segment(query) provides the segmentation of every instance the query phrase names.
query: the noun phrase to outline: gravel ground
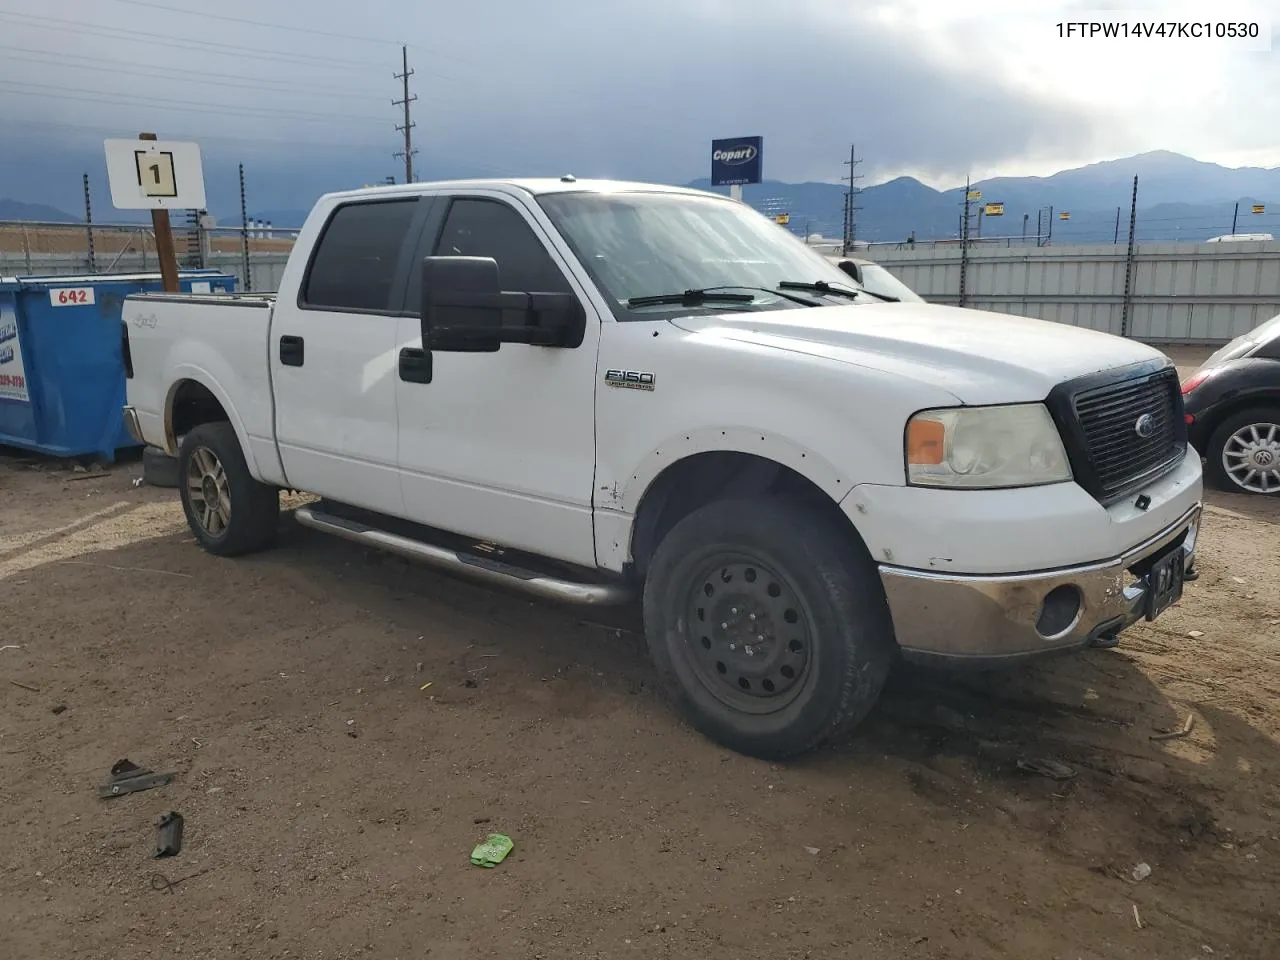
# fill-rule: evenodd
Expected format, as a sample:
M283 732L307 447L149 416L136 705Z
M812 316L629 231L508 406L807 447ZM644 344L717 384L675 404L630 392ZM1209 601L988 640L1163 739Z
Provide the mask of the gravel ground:
M951 677L903 669L853 741L788 766L769 765L718 749L682 724L658 695L632 613L603 622L455 580L301 528L286 516L278 549L236 562L216 559L194 546L172 491L132 486L139 463L83 474L9 453L0 465L0 953L6 960L139 957L332 958L572 957L891 958L1260 958L1280 955L1280 503L1211 494L1202 537L1201 577L1164 619L1132 628L1121 645L1001 675ZM170 786L109 801L95 796L112 763L123 758L178 775ZM157 817L172 809L185 815L185 848L176 859L151 859ZM515 852L493 871L470 866L470 848L492 830L512 836ZM1061 782L1019 772L1018 759L1065 762L1077 775ZM1151 739L1191 718L1185 738Z

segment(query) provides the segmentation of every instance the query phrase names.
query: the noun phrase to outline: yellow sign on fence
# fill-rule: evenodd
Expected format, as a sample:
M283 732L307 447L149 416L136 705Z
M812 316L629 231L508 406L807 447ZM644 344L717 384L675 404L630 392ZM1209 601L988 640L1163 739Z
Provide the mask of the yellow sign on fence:
M973 190L968 192L967 197L968 201L974 201L979 200L983 197L981 191Z
M1070 220L1070 216L1071 216L1069 212L1064 211L1059 213L1059 220L1064 221Z
M1263 214L1265 211L1265 204L1253 204L1252 207L1252 214Z
M789 224L789 214L786 213L773 216L775 223L782 225Z
M995 216L1002 216L1004 212L1004 206L1002 202L990 202L985 205L984 211L986 216L990 217Z

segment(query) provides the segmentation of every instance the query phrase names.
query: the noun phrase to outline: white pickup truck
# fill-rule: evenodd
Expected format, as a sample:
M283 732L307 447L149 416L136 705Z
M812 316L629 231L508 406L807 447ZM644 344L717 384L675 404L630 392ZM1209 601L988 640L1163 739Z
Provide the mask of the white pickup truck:
M1177 373L1164 356L1140 343L1055 323L890 298L859 287L857 265L836 265L742 203L687 188L564 179L419 183L325 195L306 220L275 295L135 295L124 303L125 419L135 437L179 457L181 502L199 544L223 557L267 547L277 531L280 489L306 491L320 499L294 512L301 524L545 597L585 604L641 602L649 647L659 673L703 733L741 752L777 759L805 752L854 726L875 703L894 658L989 666L1062 650L1114 645L1125 626L1161 615L1192 577L1202 492L1200 457L1189 451Z

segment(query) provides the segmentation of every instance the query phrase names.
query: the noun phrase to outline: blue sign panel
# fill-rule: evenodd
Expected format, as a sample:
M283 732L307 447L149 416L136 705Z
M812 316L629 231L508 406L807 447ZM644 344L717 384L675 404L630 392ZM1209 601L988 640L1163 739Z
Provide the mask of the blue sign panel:
M711 182L713 186L757 184L762 183L762 136L713 140Z

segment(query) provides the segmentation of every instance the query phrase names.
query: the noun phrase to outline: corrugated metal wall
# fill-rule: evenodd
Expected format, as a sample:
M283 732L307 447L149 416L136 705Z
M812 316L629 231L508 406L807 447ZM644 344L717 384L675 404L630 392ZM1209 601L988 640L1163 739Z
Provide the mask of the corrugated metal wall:
M1207 244L1139 244L1135 251L1128 335L1151 342L1184 343L1222 343L1251 330L1280 312L1280 242L1239 242ZM988 247L978 243L970 245L966 289L968 307L1024 315L1121 334L1127 252L1126 246L1022 247ZM883 265L922 296L933 302L955 304L959 298L961 251L957 243L913 247L876 247L858 253Z

